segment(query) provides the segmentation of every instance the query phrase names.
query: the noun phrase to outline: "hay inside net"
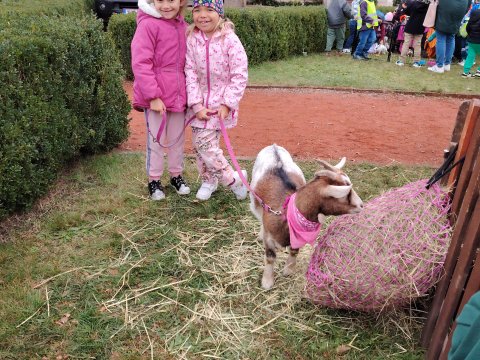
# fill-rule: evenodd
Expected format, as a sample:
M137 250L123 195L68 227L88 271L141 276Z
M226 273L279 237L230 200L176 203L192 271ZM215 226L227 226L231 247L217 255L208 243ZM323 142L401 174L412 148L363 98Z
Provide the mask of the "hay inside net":
M448 195L437 183L428 190L425 189L426 180L422 180L391 190L365 204L364 210L358 214L337 217L330 225L317 244L312 256L307 273L306 291L309 298L316 303L327 307L364 311L378 311L408 305L412 299L425 296L429 290L439 279L448 248L452 230L447 219L450 203Z

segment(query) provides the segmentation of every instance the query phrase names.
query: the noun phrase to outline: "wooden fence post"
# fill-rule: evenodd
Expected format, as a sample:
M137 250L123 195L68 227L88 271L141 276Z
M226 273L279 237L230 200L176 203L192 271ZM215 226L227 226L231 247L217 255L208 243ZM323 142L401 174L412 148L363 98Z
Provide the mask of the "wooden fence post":
M470 293L478 284L471 284L467 282L477 250L480 244L480 156L479 152L480 146L480 101L475 100L470 105L465 123L460 139L455 161L465 156L465 160L461 169L455 168L451 172L448 183L452 185L456 184L452 206L453 219L457 219L450 246L445 262L444 274L437 287L432 305L422 335L422 344L428 348L427 359L436 360L441 356L446 357L448 350L447 342L449 332L459 308L459 304L464 304L468 299L462 297L464 287L468 288Z

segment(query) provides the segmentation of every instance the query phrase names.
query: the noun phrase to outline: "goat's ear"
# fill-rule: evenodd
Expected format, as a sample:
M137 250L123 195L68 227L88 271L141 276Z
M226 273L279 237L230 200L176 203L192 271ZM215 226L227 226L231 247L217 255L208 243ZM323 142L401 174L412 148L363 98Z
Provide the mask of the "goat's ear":
M338 164L334 166L335 168L340 170L341 169L343 168L346 162L346 157L343 157Z
M320 212L317 216L318 222L320 224L324 224L325 222L326 216L321 213Z
M342 186L328 185L324 190L324 195L329 196L335 198L341 198L345 197L349 194L352 189L352 186Z

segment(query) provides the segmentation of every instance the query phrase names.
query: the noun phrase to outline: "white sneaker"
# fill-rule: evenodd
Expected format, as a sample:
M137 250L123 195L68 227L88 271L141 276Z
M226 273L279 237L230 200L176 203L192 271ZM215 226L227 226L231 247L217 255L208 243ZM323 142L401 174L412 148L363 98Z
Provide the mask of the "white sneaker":
M428 70L436 73L444 73L444 69L442 66L441 68L436 65L435 65L431 67L428 67Z
M196 194L196 198L203 201L209 200L211 196L217 189L217 183L213 184L209 183L202 183L200 188L199 189Z
M444 67L444 71L450 71L450 64L446 65L444 65L443 69Z
M465 61L463 60L459 62L458 61L458 65L463 67L465 63Z
M230 187L230 188L233 192L238 200L244 200L247 196L248 192L247 187L243 183L237 171L235 171L234 174L234 182ZM247 180L247 171L242 169L242 173Z
M341 51L344 53L351 53L351 49L346 48Z
M160 190L157 190L150 196L152 200L157 201L159 201L165 199L165 194L164 192Z

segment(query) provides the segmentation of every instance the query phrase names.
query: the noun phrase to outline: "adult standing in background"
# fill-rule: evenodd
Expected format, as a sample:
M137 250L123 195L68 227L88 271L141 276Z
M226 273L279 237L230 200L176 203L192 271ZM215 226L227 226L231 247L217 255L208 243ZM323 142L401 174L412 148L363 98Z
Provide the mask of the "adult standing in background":
M374 27L379 26L378 17L376 8L375 4L373 0L361 0L359 5L359 9L357 15L357 29L359 38L359 42L353 55L353 60L369 60L368 51L373 44L376 40L376 33Z
M459 30L461 21L469 8L470 0L438 0L438 5L436 15L435 27L437 43L436 46L436 64L428 69L429 70L436 73L444 73L444 71L450 71L450 66L455 46L455 35Z
M345 38L345 27L346 19L350 19L353 17L350 6L346 0L329 0L326 2L327 18L328 22L326 52L331 51L333 46L334 41L336 40L336 48L338 51L342 51Z

